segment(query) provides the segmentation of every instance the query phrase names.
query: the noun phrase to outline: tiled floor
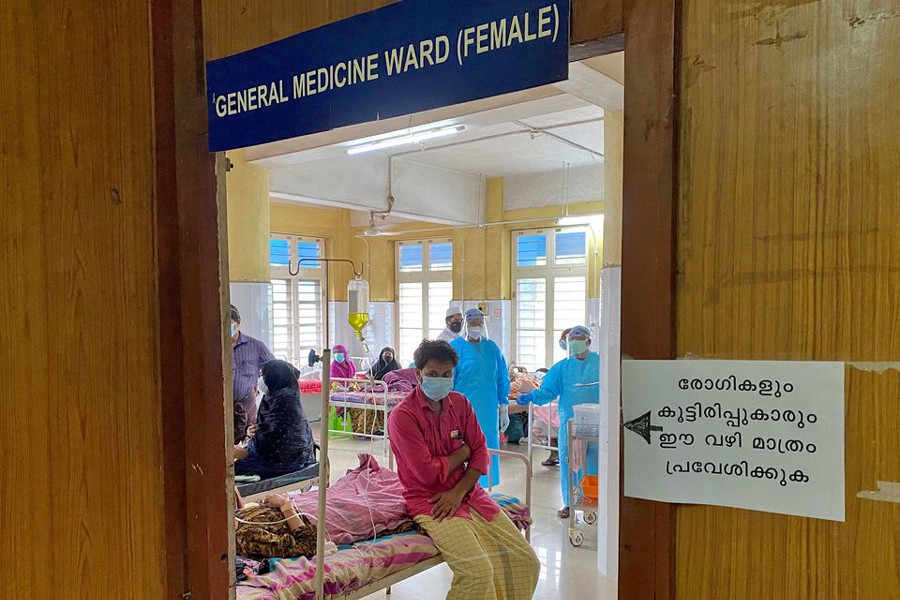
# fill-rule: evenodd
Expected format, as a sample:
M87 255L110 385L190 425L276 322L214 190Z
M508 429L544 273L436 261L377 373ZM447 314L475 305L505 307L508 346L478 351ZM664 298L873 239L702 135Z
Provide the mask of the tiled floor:
M585 542L580 548L574 548L568 541L567 522L557 518L555 514L560 505L559 472L557 468L547 468L539 464L546 456L546 451L536 451L532 493L532 514L535 522L532 532L532 544L542 563L540 580L534 600L579 599L615 600L616 596L615 583L601 576L597 567L596 542L597 528L585 526ZM370 598L391 598L395 600L436 600L445 598L453 575L445 564L394 585L390 597L381 591ZM383 464L387 465L387 458L381 455L381 443L373 443L334 436L330 440L330 455L333 481L358 464L356 453L370 452ZM525 496L524 467L519 461L504 458L501 462L501 484L495 490L521 497ZM510 446L508 450L524 452L524 447Z

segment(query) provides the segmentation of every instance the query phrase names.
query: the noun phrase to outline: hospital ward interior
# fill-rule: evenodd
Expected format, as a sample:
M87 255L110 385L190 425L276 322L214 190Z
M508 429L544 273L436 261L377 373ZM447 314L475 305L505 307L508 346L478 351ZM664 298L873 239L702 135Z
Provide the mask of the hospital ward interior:
M0 360L9 379L0 427L0 560L7 565L2 597L42 600L900 600L900 68L900 0L202 0L3 0L0 4Z
M329 465L325 539L338 547L325 557L327 597L445 598L474 596L448 594L453 574L444 556L405 510L394 453L405 439L391 437L391 414L419 384L415 354L423 340L447 341L459 357L451 386L471 403L493 456L479 482L530 542L541 568L533 594L504 590L497 598L566 598L588 589L604 598L616 598L614 551L619 529L608 499L619 493L600 480L618 479L618 445L608 434L610 390L600 373L618 360L618 251L621 223L624 55L620 53L573 63L568 81L491 99L225 153L230 295L234 359L235 481L243 503L237 514L238 598L268 597L262 591L300 598L316 589L315 544L299 555L270 555L242 539L259 526L256 504L289 502L315 524L320 465ZM258 430L272 417L256 376L264 359L288 362L299 382L294 391L318 448L315 458L283 462L273 471L255 462Z

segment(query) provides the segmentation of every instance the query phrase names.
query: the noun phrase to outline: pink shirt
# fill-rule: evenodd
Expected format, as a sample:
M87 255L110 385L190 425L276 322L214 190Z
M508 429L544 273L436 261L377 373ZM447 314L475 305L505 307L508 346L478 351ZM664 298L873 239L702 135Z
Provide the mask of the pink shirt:
M462 445L463 439L470 447L472 453L467 465L485 475L490 461L484 436L469 402L463 395L452 391L442 402L443 409L439 417L430 407L418 386L389 414L388 429L390 443L397 460L397 471L404 490L404 497L410 516L430 515L433 505L429 500L435 495L449 490L461 480L467 466L462 464L450 473L448 456ZM477 482L464 497L454 516L470 519L472 508L486 520L490 522L501 510Z

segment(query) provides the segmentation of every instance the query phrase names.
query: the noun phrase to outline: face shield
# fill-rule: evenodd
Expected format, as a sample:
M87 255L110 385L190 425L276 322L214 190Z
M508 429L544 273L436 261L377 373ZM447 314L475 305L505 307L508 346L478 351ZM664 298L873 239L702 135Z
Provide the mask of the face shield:
M466 312L465 317L464 335L467 340L475 342L484 339L490 339L487 326L484 315L479 309L475 308Z

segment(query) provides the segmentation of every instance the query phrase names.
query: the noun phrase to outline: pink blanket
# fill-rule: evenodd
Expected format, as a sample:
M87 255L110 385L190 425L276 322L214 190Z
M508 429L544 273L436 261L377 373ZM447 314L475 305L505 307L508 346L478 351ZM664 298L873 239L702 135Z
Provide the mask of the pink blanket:
M371 538L385 531L397 528L410 519L402 496L403 488L396 473L380 466L372 455L359 454L360 466L350 471L328 489L326 511L326 537L336 544L350 544ZM304 513L315 524L317 507L317 491L302 493L291 493L291 498L295 506Z
M542 423L554 428L559 428L558 400L554 400L549 405L539 406L535 406L533 410L533 416L536 423Z
M383 379L384 383L388 385L389 392L411 392L419 384L415 372L414 367L400 370L391 372L385 375Z

